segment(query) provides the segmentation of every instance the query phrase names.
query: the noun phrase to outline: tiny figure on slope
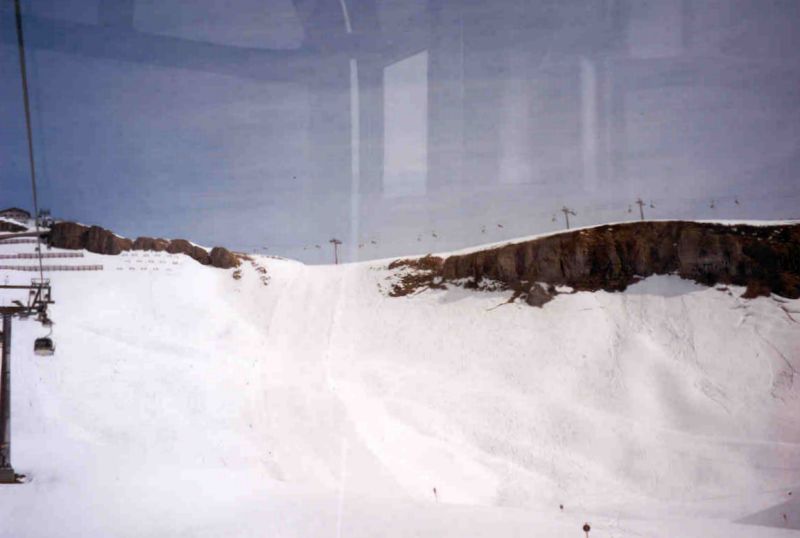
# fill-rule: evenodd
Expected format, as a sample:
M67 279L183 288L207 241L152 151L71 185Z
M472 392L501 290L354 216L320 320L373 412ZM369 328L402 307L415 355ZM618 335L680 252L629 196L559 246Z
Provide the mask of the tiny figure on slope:
M433 492L436 502L438 502L438 495L436 487L433 487Z

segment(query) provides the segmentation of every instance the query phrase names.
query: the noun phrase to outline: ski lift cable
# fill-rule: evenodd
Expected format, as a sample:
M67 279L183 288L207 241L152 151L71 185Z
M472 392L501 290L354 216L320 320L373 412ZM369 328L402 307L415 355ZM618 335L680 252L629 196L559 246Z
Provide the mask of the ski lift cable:
M43 265L41 247L41 237L39 233L39 216L38 201L32 133L30 109L29 95L24 44L22 18L20 0L15 0L15 14L20 70L23 94L24 111L26 123L26 127L32 190L35 228L37 235L37 247L40 277L40 281L43 281Z

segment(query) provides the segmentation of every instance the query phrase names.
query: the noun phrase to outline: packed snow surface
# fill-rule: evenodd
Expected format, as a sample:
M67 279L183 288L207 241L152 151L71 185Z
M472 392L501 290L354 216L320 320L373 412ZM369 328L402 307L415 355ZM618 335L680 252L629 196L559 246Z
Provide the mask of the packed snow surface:
M800 379L800 302L776 297L744 300L741 288L708 288L671 276L650 277L621 293L563 293L542 309L506 302L509 293L468 291L454 287L401 298L387 297L391 276L384 262L313 267L285 260L255 257L270 275L266 287L252 264L244 263L240 281L228 271L202 266L182 255L134 252L115 257L90 254L69 264L103 264L103 271L52 272L55 356L34 356L32 340L49 332L32 320L14 322L12 354L12 462L31 481L22 485L0 485L0 537L348 537L467 536L582 537L584 521L592 525L591 537L738 537L795 535L800 525ZM7 283L26 283L34 273L3 271ZM31 252L34 245L0 245L0 253ZM4 293L3 304L25 297Z

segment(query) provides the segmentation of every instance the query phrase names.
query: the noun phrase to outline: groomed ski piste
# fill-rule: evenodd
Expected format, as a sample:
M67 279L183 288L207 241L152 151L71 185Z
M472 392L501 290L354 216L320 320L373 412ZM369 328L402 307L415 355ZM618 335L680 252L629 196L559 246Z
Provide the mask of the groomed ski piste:
M778 297L740 298L743 288L706 287L672 276L651 276L621 293L593 292L561 294L541 309L506 301L511 292L478 292L452 287L395 299L387 295L392 276L385 260L335 266L308 266L289 260L252 256L268 272L268 282L246 261L239 281L229 271L203 266L185 256L140 251L109 257L86 252L72 264L103 265L102 271L52 272L55 356L34 356L32 340L49 332L33 320L14 321L12 355L12 460L16 471L28 475L28 484L0 485L0 537L49 537L584 537L583 523L591 524L590 537L789 537L800 529L800 301ZM27 284L34 273L4 270L0 279ZM5 244L0 254L33 252L33 244Z

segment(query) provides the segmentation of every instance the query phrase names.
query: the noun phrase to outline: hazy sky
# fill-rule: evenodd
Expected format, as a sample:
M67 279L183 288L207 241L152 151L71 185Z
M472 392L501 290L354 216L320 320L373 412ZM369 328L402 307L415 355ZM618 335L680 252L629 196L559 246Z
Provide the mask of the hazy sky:
M450 1L256 0L181 2L177 0L23 0L36 155L42 204L59 217L99 224L126 235L158 235L290 256L313 262L328 261L330 236L345 240L347 257L369 258L445 249L555 229L564 224L557 210L565 204L577 210L576 225L637 217L628 207L639 195L655 202L647 214L656 218L800 218L800 2L769 0ZM5 2L0 13L0 203L30 208L30 189L13 12ZM348 11L356 37L377 35L395 55L366 53L365 44L342 48L347 33L342 6ZM378 105L382 121L348 108L367 100ZM355 91L353 80L378 72L377 79ZM379 155L380 171L369 169L365 155ZM376 13L372 23L360 24L371 5ZM300 75L286 65L305 65Z

